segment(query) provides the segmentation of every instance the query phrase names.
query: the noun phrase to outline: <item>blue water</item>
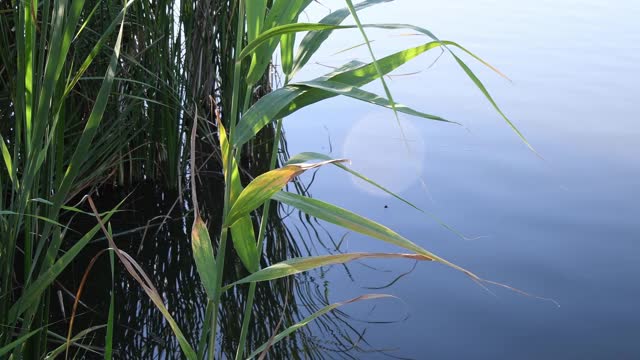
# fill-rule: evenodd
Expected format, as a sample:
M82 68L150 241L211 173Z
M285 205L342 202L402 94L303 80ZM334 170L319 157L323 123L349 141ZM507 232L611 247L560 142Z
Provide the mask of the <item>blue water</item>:
M351 158L353 167L388 186L468 237L463 240L426 216L391 198L355 182L336 169L320 169L310 192L317 198L332 202L381 222L428 249L484 277L557 302L561 306L491 285L488 292L460 273L437 264L419 263L415 270L387 289L373 291L364 287L382 286L413 267L409 261L367 261L375 270L358 263L350 265L351 280L340 267L327 273L331 299L336 301L371 292L385 292L401 298L356 304L343 309L358 320L354 326L366 330L366 341L394 356L443 359L640 359L640 225L637 218L640 214L640 108L640 2L632 0L601 1L422 1L400 0L361 12L364 22L405 22L427 27L443 39L457 40L511 77L510 83L465 56L499 104L540 154L540 158L526 147L446 53L430 68L438 53L428 54L400 69L388 82L397 101L462 123L463 127L402 116L406 136L404 141L390 111L341 97L301 111L284 121L290 152L317 151ZM334 54L362 41L357 32L341 32L313 61L335 67L353 58L368 61L365 48ZM428 40L402 31L391 33L369 30L375 51L381 56ZM341 251L398 251L402 250L356 234L348 234ZM313 64L297 79L306 79L328 71L324 66ZM308 14L311 20L322 17L328 11L318 5ZM341 0L321 2L334 10L342 6ZM338 239L345 231L326 225ZM367 88L383 95L379 83ZM393 323L370 325L365 321L389 321ZM385 356L371 353L371 359Z

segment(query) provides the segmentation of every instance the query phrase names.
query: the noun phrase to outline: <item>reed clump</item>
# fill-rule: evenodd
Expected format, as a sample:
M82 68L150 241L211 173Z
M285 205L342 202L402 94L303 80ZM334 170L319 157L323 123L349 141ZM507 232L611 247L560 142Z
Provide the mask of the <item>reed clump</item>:
M112 294L107 324L75 331L71 320L66 334L50 330L51 286L77 257L86 256L85 247L97 237L103 237L104 254L111 257L111 269L124 269L133 277L170 326L184 356L189 359L216 358L221 317L242 313L242 324L235 343L235 359L257 357L314 320L348 303L382 298L387 295L370 294L326 306L295 323L284 324L259 346L248 340L258 284L279 280L314 269L366 258L400 258L442 263L477 281L484 280L376 222L300 192L285 191L301 173L325 166L336 166L413 205L345 165L344 160L309 152L282 159L282 119L305 107L339 95L388 109L397 118L399 112L435 122L453 123L446 119L395 102L384 76L422 54L438 48L448 54L519 136L526 141L500 109L461 56L489 65L455 42L440 39L426 29L406 24L369 24L361 22L357 11L390 0L367 0L354 5L350 0L317 23L301 22L300 17L313 0L155 1L40 0L3 2L0 6L0 164L0 356L35 359L60 355L75 346L111 359L113 351L114 312L118 311ZM203 325L197 337L186 336L158 290L132 254L118 247L113 235L127 229L113 229L110 222L122 205L100 210L91 199L105 184L124 187L149 179L179 194L180 207L188 203L191 210L181 214L193 224L190 239L194 263L207 301L202 307ZM266 241L276 202L313 217L397 246L400 253L352 253L318 256L297 256L272 262L265 259ZM334 31L359 30L372 56L369 62L351 61L319 78L300 81L295 77ZM378 58L370 48L366 30L370 28L391 30L408 29L424 35L424 44ZM219 213L206 210L198 174L218 170L223 184ZM242 308L231 309L221 301L230 290L247 293ZM285 80L283 86L272 89L272 58L279 55ZM225 264L236 255L245 275L238 279L225 277ZM87 349L80 341L98 331L104 331L104 347ZM74 233L74 220L89 219L93 226L79 235ZM362 87L377 80L384 86L384 96L365 91ZM251 178L244 173L248 162L258 170ZM74 289L76 296L73 317L82 289ZM220 224L214 236L209 222ZM356 25L342 25L350 17Z

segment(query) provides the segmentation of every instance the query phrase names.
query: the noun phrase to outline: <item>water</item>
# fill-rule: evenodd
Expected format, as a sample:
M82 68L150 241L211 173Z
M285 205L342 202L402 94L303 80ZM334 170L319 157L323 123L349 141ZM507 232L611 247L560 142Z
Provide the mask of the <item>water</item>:
M640 357L640 309L638 305L640 264L638 216L640 212L640 126L637 122L640 72L640 3L629 0L608 3L593 1L441 1L429 2L401 0L362 11L363 22L401 22L425 26L442 38L458 41L504 72L513 80L512 84L469 60L502 109L516 124L543 159L529 151L446 54L430 67L437 54L422 57L397 72L418 74L394 77L389 82L396 101L463 123L465 128L405 117L411 162L391 112L347 99L337 99L300 111L284 122L290 152L315 151L352 158L353 167L389 186L470 238L461 239L418 212L329 168L320 170L311 189L313 195L379 221L433 251L482 276L558 302L560 306L490 285L491 295L459 272L424 262L392 286L379 291L364 288L384 285L414 265L406 261L366 261L377 270L357 264L350 265L351 279L339 268L329 273L331 299L342 300L372 291L390 293L402 300L353 305L344 309L357 319L394 321L388 324L356 323L373 346L396 356L416 358L535 359L630 359ZM334 67L354 57L366 61L369 57L364 47L334 56L335 52L362 42L357 32L344 32L331 38L331 44L314 61ZM381 55L425 41L421 36L401 36L370 30L374 48ZM350 233L341 250L398 251L393 247ZM306 79L328 70L313 64L299 79ZM308 14L312 20L323 16L327 10L320 7ZM322 1L328 8L341 8L341 1ZM327 225L338 239L345 232ZM382 95L379 83L367 88ZM359 357L384 357L379 353Z
M464 239L425 215L332 167L319 169L309 190L316 198L335 203L384 224L426 248L488 279L515 287L536 296L526 296L494 285L484 289L459 272L437 264L395 260L363 261L299 275L294 279L258 287L259 320L252 323L249 340L252 349L267 340L281 317L283 302L288 301L288 326L327 303L349 299L367 293L389 293L398 299L373 300L343 307L347 315L337 313L273 348L273 358L309 358L353 356L362 359L396 357L422 359L634 359L640 357L639 281L640 197L640 127L637 123L640 70L640 4L631 0L620 0L614 5L593 1L435 1L399 0L362 11L363 22L403 22L427 27L443 39L456 40L507 74L511 83L465 57L507 115L512 119L541 156L531 152L492 108L450 57L434 51L400 69L388 82L397 101L463 123L463 127L401 116L404 139L390 111L339 97L302 110L284 121L289 153L315 151L351 159L353 168L382 183L463 234ZM196 343L204 313L204 294L197 280L187 239L192 218L187 195L184 208L173 205L178 195L141 185L125 207L130 211L114 216L114 229L139 228L116 239L146 270L191 342ZM180 349L160 314L134 281L117 266L115 353L121 358L180 358ZM395 247L324 224L289 216L283 224L275 217L270 224L266 252L270 262L301 255L342 251L402 251ZM354 58L369 61L365 47L335 54L362 41L357 30L336 33L296 80L310 79ZM111 280L107 257L101 258L81 299L88 304L76 318L76 330L105 323ZM220 342L227 357L233 355L241 321L237 307L245 301L243 291L231 292L224 301ZM221 190L219 168L212 164L200 189L201 211L210 219L211 233L218 234ZM428 41L407 31L386 32L369 29L378 56ZM61 282L75 290L91 256L78 258ZM224 274L228 280L246 275L240 263L229 260ZM100 208L111 208L127 194L105 191ZM314 21L328 13L325 8L315 3L306 15ZM323 5L335 9L345 6L341 0L322 0ZM104 242L98 241L89 253L104 249ZM366 88L383 95L380 83ZM265 164L248 164L253 171ZM60 333L66 333L66 323L61 323ZM301 180L311 183L310 173Z

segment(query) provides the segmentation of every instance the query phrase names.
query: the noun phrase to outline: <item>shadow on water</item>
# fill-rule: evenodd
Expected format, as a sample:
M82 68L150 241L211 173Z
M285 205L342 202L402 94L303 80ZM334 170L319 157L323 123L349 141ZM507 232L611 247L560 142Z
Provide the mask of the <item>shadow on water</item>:
M148 182L139 184L132 190L105 186L93 197L100 211L114 208L121 199L128 198L121 211L112 218L111 223L118 246L132 256L149 275L172 315L193 345L198 341L205 315L206 295L201 286L193 260L189 236L193 219L192 205L186 191L183 196ZM176 359L182 357L180 347L169 326L143 290L116 260L114 354L121 359ZM255 349L269 340L280 323L280 331L330 303L328 284L321 270L275 281L258 283L254 311L247 341L248 350ZM314 359L327 358L355 358L360 351L374 352L366 342L361 320L357 327L352 325L348 314L335 310L272 346L269 352L271 358ZM315 219L298 214L298 226L282 219L297 214L285 212L278 204L272 203L262 262L263 267L289 258L314 254L318 248L336 252L336 243ZM101 256L89 274L74 323L74 335L85 328L106 324L112 286L109 257ZM84 257L78 257L59 280L51 300L53 329L62 334L66 334L70 315L74 296L91 259L108 245L105 238L98 238L86 249ZM225 293L220 310L219 354L215 358L233 358L239 338L247 289L240 286ZM218 162L211 158L200 170L198 179L200 208L212 235L219 234L222 202L223 182ZM243 164L248 176L266 171L266 156L260 153L270 148L268 139L273 138L273 129L269 129L255 145L252 154ZM76 350L81 358L99 358L104 342L104 328L83 340L84 349ZM229 246L224 278L230 282L248 274ZM72 227L80 233L94 225L92 218L86 217L83 221L74 220ZM308 185L297 182L294 186L298 192L304 192ZM281 162L288 156L285 150L281 155Z

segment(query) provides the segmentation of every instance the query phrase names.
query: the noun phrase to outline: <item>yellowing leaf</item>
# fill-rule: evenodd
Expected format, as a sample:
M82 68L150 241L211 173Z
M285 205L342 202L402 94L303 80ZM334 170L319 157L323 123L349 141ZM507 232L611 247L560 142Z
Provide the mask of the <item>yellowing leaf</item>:
M272 170L261 175L254 179L242 192L234 203L227 218L227 225L233 225L240 217L245 216L257 208L277 192L281 190L285 185L295 177L308 170L332 163L346 162L346 159L332 159L310 164L290 164L278 169Z
M198 215L192 227L191 240L193 255L199 276L209 299L214 299L214 297L216 286L216 265L213 248L207 227L203 220Z

